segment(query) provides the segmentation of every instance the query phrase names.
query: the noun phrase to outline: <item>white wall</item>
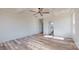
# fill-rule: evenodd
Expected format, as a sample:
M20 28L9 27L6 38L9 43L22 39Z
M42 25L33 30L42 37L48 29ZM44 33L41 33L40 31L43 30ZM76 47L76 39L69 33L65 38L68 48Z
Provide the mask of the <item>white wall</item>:
M9 11L11 11L10 9L7 13L7 11L1 11L0 9L0 42L7 41L7 40L11 40L22 37L30 35L36 34L41 32L41 27L40 29L41 25L40 27L41 24L40 24L38 19L32 16L34 15L29 13L30 14L21 14L9 12ZM3 8L3 10L4 10L4 9ZM14 9L14 11L15 11L15 10Z
M78 48L79 48L79 9L75 9L75 28L74 26L75 30L74 33L75 31L74 36L74 40Z
M48 24L50 21L54 23L54 30L55 30L54 34L57 36L70 37L72 37L72 27L71 29L72 25L72 14L71 9L64 9L60 8L62 9L56 9L52 10L51 14L49 15L45 15L44 18L44 34L48 34L48 28L49 30L48 25Z

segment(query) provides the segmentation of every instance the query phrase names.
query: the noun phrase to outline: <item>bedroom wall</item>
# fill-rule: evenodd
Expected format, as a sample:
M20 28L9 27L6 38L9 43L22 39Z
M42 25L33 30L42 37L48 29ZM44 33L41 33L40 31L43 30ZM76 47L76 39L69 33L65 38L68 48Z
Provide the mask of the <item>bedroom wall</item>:
M52 11L50 15L45 15L44 18L44 34L48 34L48 30L49 30L48 26L49 22L53 22L54 24L54 35L59 36L66 37L70 37L71 39L72 35L72 14L71 9L64 9L60 8L62 9L54 9L49 11Z
M34 15L29 13L25 14L22 14L10 12L12 10L7 11L9 12L0 10L0 42L2 42L15 39L18 38L27 36L39 33L41 32L41 27L40 29L41 25L42 24L40 24L38 19L32 16ZM4 10L4 9L3 8L3 10ZM14 11L15 11L15 10L14 9Z
M74 40L77 47L79 48L79 9L75 9L75 24L74 29L75 27L74 36L73 35L74 39Z

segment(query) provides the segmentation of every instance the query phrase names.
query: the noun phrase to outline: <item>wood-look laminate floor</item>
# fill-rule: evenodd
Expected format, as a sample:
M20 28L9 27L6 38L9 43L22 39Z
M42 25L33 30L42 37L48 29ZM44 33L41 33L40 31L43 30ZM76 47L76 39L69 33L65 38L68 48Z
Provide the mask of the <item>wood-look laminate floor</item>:
M42 34L36 34L38 35L34 35L22 38L8 41L4 42L5 43L0 43L0 50L78 50L72 39L68 39L66 38L65 40L61 40L49 38L44 37Z

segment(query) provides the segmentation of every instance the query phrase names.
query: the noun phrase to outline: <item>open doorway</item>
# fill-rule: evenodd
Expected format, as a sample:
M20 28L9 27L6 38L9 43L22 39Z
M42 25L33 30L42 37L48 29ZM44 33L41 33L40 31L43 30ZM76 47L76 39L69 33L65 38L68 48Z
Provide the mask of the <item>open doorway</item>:
M43 34L43 18L40 18L39 20L41 29L41 33Z

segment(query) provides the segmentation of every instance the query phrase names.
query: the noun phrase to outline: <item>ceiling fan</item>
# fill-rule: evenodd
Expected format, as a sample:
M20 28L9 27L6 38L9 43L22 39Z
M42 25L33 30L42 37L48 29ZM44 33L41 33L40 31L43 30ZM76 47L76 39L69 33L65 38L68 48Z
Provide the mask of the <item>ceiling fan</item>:
M49 12L47 10L46 12L44 8L36 8L35 10L31 10L31 12L35 12L36 13L32 15L34 15L41 14L39 15L43 16L43 14L49 14Z

